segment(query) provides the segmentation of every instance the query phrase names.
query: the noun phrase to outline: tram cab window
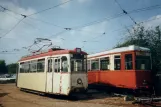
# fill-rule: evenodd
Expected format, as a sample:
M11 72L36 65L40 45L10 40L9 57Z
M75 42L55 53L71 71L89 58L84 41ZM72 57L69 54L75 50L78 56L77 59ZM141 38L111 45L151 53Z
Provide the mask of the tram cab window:
M91 60L91 70L99 70L99 59L95 59L97 60Z
M150 56L146 56L136 55L136 70L150 70L151 69L151 65Z
M68 57L64 56L61 58L62 62L62 67L61 71L64 72L68 72L68 63L67 58Z
M83 61L81 60L73 60L75 61L71 61L71 70L73 71L77 71L75 72L79 71L83 71Z
M114 70L120 70L121 68L121 59L119 55L115 56L114 57Z
M107 58L101 58L100 61L100 69L103 70L109 70L109 57L105 57Z
M38 59L37 66L37 72L44 72L45 60L46 59L40 59L39 61Z
M132 55L133 54L126 54L125 57L125 69L128 70L132 70L133 68Z
M83 61L87 59L83 57L85 56L81 54L72 54L71 57L71 72L86 72L86 69L84 69L84 65L85 61Z
M49 59L48 62L48 71L46 72L52 72L52 59Z

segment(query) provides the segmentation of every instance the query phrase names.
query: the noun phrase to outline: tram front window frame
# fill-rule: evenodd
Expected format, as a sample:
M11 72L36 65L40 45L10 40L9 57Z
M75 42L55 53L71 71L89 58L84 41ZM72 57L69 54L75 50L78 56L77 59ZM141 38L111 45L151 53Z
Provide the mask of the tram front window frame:
M86 55L80 54L71 54L71 62L70 60L71 66L71 72L87 72L87 68L86 63L87 65L87 60Z

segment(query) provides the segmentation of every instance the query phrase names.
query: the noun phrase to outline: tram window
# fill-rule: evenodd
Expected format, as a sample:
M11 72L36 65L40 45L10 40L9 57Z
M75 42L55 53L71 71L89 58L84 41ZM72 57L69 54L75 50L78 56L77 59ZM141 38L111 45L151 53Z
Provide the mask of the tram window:
M40 59L39 61L38 59L37 66L37 72L44 72L44 69L45 59Z
M133 69L132 54L126 54L125 57L125 68L126 70L130 70Z
M87 63L87 70L90 71L90 60L88 60Z
M58 72L58 64L57 59L55 59L54 66L54 71L57 72Z
M36 72L37 70L37 61L35 60L36 61L31 61L30 64L30 72Z
M24 63L20 63L20 67L19 65L20 69L20 73L23 73L24 71Z
M99 70L99 60L98 59L96 60L91 60L91 70Z
M68 57L64 56L61 58L62 62L62 70L60 71L64 72L68 72L68 63L67 58Z
M83 68L84 64L83 65L84 61L79 59L78 59L76 60L72 60L71 63L71 71L74 72L72 71L77 72L81 71L84 72Z
M121 68L121 60L120 55L119 57L118 55L114 57L114 70L120 70Z
M60 72L60 59L58 59L58 72Z
M99 69L104 70L109 70L109 57L105 57L107 58L101 58L100 61L101 64L100 65L101 68Z
M52 72L52 59L49 59L48 62L48 71L46 72Z
M141 56L137 55L136 58L136 70L150 70L151 69L151 65L150 56L143 56L139 55Z
M54 72L60 72L60 59L55 59L54 66Z
M84 68L85 66L84 67L85 60L84 55L80 54L73 54L73 57L71 59L71 63L70 61L71 67L71 72L86 72L86 69Z
M28 73L30 69L30 63L29 62L25 62L23 65L24 73Z
M83 64L84 71L87 71L87 61L88 60L84 59L84 66Z
M71 71L75 71L75 66L74 61L71 61Z

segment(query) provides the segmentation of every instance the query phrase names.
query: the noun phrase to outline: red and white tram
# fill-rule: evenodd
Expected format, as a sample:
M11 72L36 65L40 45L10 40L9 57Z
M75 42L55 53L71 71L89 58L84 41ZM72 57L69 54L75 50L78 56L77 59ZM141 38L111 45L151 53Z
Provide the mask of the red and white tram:
M69 95L71 92L76 91L83 91L87 90L88 86L87 72L86 69L87 53L84 52L79 48L72 50L57 49L53 48L54 49L51 49L47 52L37 54L24 57L21 58L18 63L19 63L19 68L17 82L17 87L24 89L27 89L45 93L55 94L62 95Z
M87 60L88 77L88 81L89 85L93 84L97 85L98 84L106 85L106 86L129 89L134 89L132 90L139 89L148 89L152 86L150 84L152 83L151 76L151 57L150 50L147 48L137 46L133 46L132 44L132 46L117 48L111 50L93 54L89 55L88 56Z

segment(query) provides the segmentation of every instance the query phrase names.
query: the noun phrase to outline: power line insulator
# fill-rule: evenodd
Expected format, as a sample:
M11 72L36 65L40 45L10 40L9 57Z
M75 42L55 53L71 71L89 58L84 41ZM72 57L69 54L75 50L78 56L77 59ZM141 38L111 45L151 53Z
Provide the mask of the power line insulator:
M124 15L125 14L128 14L127 11L123 10Z
M28 16L21 14L21 16L23 16L25 18Z
M71 28L63 28L66 30L71 30Z

